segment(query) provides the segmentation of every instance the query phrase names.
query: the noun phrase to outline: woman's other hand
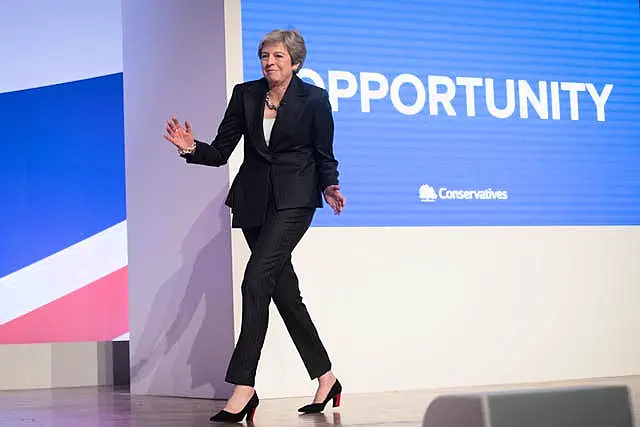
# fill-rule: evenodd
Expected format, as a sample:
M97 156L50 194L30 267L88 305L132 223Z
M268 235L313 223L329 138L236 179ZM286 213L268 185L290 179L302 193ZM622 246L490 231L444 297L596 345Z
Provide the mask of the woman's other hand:
M327 203L331 206L334 211L334 215L339 215L344 208L346 204L346 197L341 194L339 185L329 185L324 191L324 196Z

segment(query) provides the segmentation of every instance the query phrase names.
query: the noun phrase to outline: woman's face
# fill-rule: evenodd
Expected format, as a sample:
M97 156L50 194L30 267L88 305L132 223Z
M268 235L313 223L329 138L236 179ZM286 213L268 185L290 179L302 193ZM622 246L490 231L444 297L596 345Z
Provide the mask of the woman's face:
M273 84L285 82L289 80L297 66L293 66L291 57L283 43L279 43L275 44L267 44L263 45L261 53L261 65L263 74L268 81Z

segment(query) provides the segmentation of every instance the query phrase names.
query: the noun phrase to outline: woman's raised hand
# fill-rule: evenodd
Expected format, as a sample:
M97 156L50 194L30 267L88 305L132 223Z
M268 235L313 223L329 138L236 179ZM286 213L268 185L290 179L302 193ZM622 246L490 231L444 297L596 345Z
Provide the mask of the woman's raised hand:
M189 122L186 120L184 128L174 115L171 120L167 121L166 133L162 136L173 144L180 150L187 150L191 148L194 143L194 139L191 126Z

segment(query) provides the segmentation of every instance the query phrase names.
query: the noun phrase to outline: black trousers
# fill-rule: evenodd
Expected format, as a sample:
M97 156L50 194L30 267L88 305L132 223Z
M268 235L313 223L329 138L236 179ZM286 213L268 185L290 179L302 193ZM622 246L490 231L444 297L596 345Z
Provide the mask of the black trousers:
M277 211L273 205L273 201L270 196L264 224L258 227L243 229L243 233L251 251L251 255L245 270L242 286L242 321L240 334L227 370L226 381L232 384L254 386L257 367L268 326L270 301L273 300L312 380L332 369L331 362L301 297L298 280L291 261L291 253L309 227L315 211L315 208L297 208Z

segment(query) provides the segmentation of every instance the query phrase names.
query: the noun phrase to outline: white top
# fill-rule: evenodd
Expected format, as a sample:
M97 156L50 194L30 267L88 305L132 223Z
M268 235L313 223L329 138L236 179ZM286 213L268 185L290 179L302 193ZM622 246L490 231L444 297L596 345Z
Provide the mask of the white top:
M263 121L263 127L266 144L269 145L270 138L272 129L275 121L275 118L264 118Z

